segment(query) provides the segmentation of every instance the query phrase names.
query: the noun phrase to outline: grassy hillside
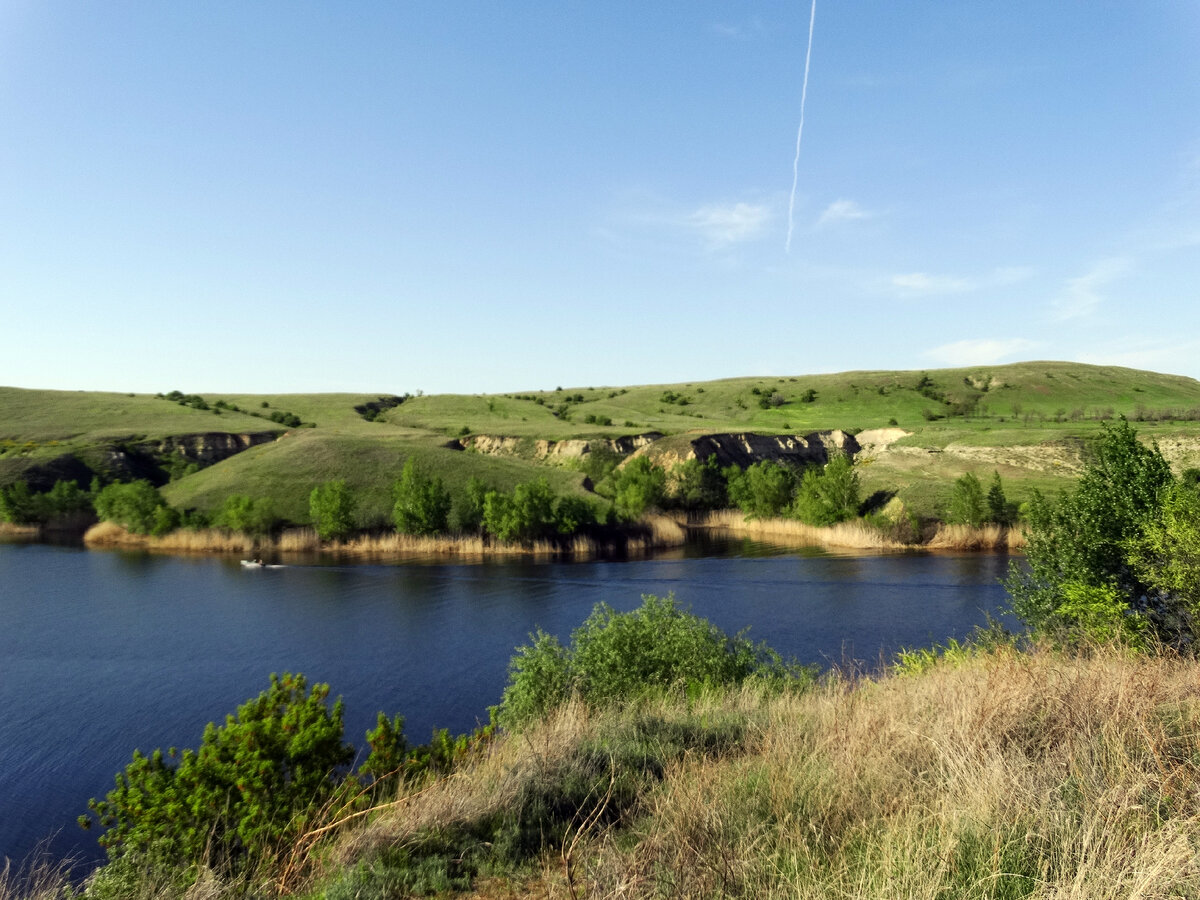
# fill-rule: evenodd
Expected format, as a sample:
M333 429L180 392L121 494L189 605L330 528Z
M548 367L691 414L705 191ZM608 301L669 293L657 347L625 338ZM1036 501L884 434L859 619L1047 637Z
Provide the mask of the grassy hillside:
M580 473L536 459L531 451L503 457L447 449L446 442L467 433L539 440L612 438L656 431L683 441L689 433L744 431L794 434L835 428L853 432L896 425L908 434L889 446L863 453L861 473L866 490L895 492L917 513L938 515L952 480L968 470L985 477L999 470L1015 499L1068 484L1077 472L1081 443L1109 417L1124 415L1136 421L1144 437L1157 439L1177 467L1200 464L1200 381L1130 369L1052 362L1033 362L1002 366L903 372L861 371L822 375L743 378L659 385L574 387L498 395L435 395L412 397L364 418L360 408L389 394L202 395L209 406L223 404L226 409L197 409L154 396L0 388L0 484L69 454L98 470L126 443L214 431L287 433L281 438L176 479L164 491L173 504L211 510L232 492L274 497L283 515L302 520L313 484L343 477L364 494L364 525L384 515L389 505L390 486L410 454L455 486L474 473L503 488L544 474L558 490L582 490ZM286 411L304 424L290 428L265 417Z

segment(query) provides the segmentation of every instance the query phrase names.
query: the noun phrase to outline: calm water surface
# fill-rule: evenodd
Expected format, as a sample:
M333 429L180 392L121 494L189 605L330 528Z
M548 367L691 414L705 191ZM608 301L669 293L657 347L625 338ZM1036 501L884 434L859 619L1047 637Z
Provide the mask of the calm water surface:
M423 743L435 726L462 732L487 719L487 707L498 702L513 651L536 626L566 638L600 600L622 611L638 606L642 593L670 593L730 633L749 627L749 636L803 662L876 661L902 646L925 645L964 635L1007 604L1000 583L1009 563L1003 556L884 556L738 555L617 562L293 566L276 570L244 570L236 560L158 556L0 543L0 857L19 859L49 835L51 852L95 859L101 852L75 822L90 797L105 794L136 748L197 746L202 729L266 687L270 672L299 671L345 698L347 738L358 746L379 710L405 715L408 739Z

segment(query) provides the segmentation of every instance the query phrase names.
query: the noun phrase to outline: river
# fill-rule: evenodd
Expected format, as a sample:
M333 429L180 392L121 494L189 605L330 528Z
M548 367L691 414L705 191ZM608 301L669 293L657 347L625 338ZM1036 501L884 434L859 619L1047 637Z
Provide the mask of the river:
M920 646L964 636L1006 605L1007 557L992 555L841 556L769 552L754 544L735 544L699 558L684 554L622 562L502 562L478 564L300 565L253 571L228 558L192 558L28 544L0 544L0 856L20 860L42 841L53 856L72 854L87 863L102 856L93 837L74 824L90 797L104 795L135 749L197 745L205 723L219 720L267 686L270 672L299 671L345 698L347 739L358 745L379 710L405 715L408 740L424 743L435 726L468 731L499 701L512 651L538 626L565 639L601 600L622 611L638 606L642 593L669 593L731 634L742 629L797 661L828 665L857 659L874 666L902 646Z

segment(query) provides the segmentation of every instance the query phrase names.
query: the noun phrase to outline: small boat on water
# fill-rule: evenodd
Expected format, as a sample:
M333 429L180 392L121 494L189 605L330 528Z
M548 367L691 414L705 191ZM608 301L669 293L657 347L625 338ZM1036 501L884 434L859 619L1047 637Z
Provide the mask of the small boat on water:
M260 560L247 560L243 559L241 562L241 566L245 568L254 568L277 569L283 568L286 566L279 564L266 564Z

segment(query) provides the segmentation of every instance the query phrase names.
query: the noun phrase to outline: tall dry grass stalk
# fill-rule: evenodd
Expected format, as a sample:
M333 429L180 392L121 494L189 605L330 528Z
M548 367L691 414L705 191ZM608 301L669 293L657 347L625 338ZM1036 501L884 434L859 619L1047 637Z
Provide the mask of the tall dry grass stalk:
M570 833L570 866L563 866L568 847L547 847L541 874L521 889L546 897L943 898L1200 898L1200 666L1190 660L1127 657L1114 650L1076 659L1001 649L915 675L886 675L870 680L831 679L805 695L775 695L752 689L595 714L573 706L526 733L498 741L487 758L390 806L340 845L339 862L347 865L388 848L417 846L420 835L496 812L580 745L614 747L621 722L637 717L697 723L731 715L745 726L738 746L721 752L690 752L671 761L638 800L636 817L625 827L591 827Z
M54 861L44 855L35 853L27 863L14 867L10 859L4 858L0 870L0 900L59 900L73 895L70 861Z

